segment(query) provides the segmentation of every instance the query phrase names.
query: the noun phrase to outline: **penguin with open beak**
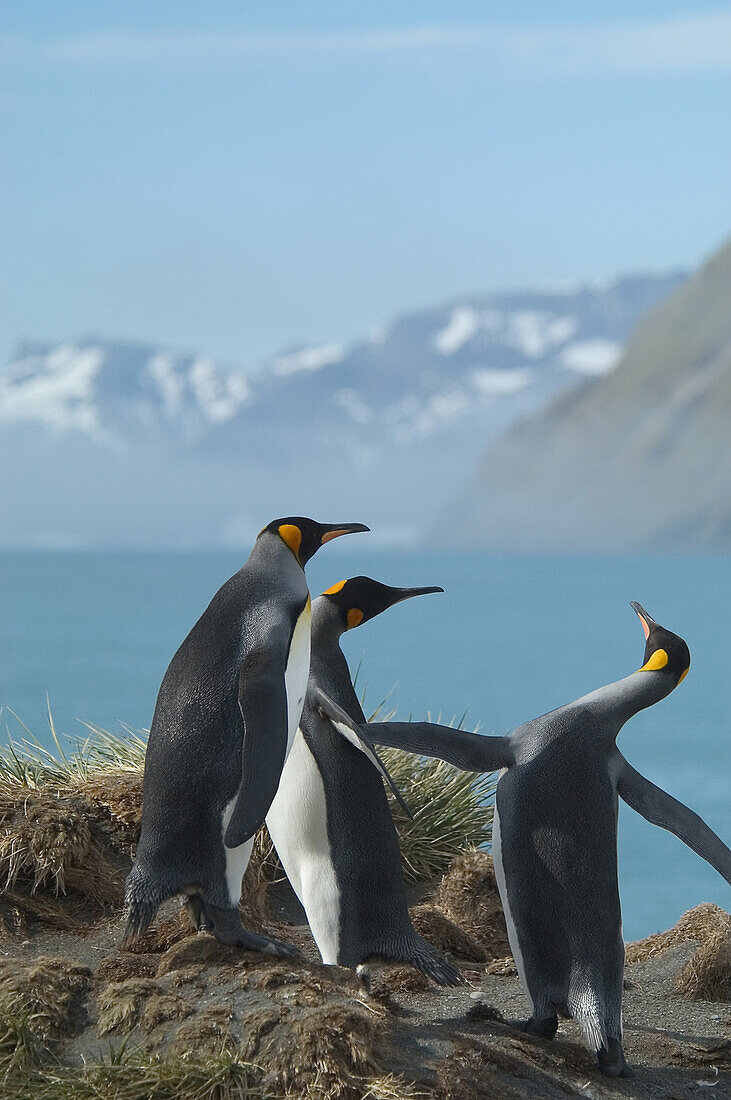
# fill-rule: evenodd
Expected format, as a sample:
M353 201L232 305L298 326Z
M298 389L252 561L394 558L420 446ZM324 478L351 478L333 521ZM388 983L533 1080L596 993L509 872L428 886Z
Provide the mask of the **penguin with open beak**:
M675 834L731 883L731 851L697 814L639 774L617 749L616 739L624 724L638 712L664 699L686 678L691 661L686 641L660 625L637 603L632 603L645 635L644 658L639 670L519 727L508 737L481 736L430 723L370 723L366 728L371 741L444 759L469 771L503 770L497 785L492 838L494 863L513 956L531 1008L531 1017L517 1026L528 1032L552 1039L558 1027L558 1014L578 1020L605 1076L620 1076L628 1072L622 1046L622 1009L624 950L617 870L618 797L651 822Z

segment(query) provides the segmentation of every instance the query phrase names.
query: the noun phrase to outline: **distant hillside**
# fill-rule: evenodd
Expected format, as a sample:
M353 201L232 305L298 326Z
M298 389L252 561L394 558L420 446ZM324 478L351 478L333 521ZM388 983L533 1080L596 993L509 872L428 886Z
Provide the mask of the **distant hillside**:
M361 519L374 527L374 537L390 543L415 541L436 509L453 495L489 440L579 382L612 370L637 319L683 280L677 275L623 278L605 287L519 292L470 297L401 317L353 344L290 348L247 370L214 362L209 357L97 338L76 339L57 345L26 343L0 375L0 461L13 475L0 480L0 546L214 546L246 544L268 518L288 512Z
M669 549L731 550L731 247L729 243L692 279L642 321L615 371L562 395L539 414L516 425L488 450L468 488L443 514L433 533L452 543L506 548Z

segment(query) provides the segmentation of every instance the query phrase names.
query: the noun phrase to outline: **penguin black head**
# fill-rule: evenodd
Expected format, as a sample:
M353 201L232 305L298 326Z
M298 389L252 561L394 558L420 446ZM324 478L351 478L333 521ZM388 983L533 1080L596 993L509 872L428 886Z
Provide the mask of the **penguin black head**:
M440 586L409 588L397 588L386 585L364 576L360 576L339 582L322 593L339 612L344 630L351 629L362 624L397 603L415 596L444 591Z
M299 563L303 567L322 545L342 535L360 532L368 532L369 528L363 524L355 523L323 524L308 518L295 516L282 518L273 521L260 532L258 539L268 533L274 534L284 542Z
M690 664L690 654L686 642L680 637L656 623L638 602L632 602L631 606L638 616L644 631L646 642L643 667L638 671L660 671L665 675L673 678L673 687L680 683L688 672Z

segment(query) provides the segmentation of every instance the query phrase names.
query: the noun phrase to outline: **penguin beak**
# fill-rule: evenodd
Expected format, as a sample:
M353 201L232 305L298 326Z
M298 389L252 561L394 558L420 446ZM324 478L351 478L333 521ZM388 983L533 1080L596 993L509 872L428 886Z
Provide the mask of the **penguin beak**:
M406 588L397 590L398 594L394 602L397 603L410 598L426 594L435 593L443 593L444 589L439 586L429 586L423 587Z
M657 626L657 624L638 602L632 601L630 605L637 615L640 620L646 640L647 640L653 627Z
M321 539L321 544L323 545L328 542L343 535L354 533L367 532L370 530L367 526L357 523L343 523L339 524L326 524L320 525L323 532Z

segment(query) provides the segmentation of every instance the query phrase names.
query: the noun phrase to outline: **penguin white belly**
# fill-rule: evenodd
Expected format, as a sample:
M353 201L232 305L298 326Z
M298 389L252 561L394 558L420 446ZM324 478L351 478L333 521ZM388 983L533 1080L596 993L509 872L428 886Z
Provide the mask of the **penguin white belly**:
M299 729L283 771L277 793L266 818L267 827L289 880L305 910L312 934L324 963L337 964L339 948L340 893L331 857L328 834L324 785L318 764Z
M235 848L230 848L223 845L226 865L225 876L230 900L233 906L238 906L241 895L242 881L253 849L254 841L253 837L243 844ZM222 838L225 833L234 809L236 798L233 798L225 808L222 815Z
M308 594L307 602L294 627L285 672L285 685L288 713L288 733L287 756L291 750L298 727L309 677L310 663L311 601Z
M311 601L308 595L307 602L294 627L285 672L285 691L287 700L288 728L287 756L291 750L297 730L309 676L310 655ZM235 848L224 847L226 866L226 878L230 899L233 905L238 905L241 893L242 880L252 852L254 838ZM225 807L222 816L222 837L224 836L236 801L235 796Z
M525 974L523 959L515 923L510 908L503 864L502 843L497 795L496 795L493 812L492 835L492 852L494 869L505 918L509 942L519 976L525 993L531 1004L531 1011L533 1011L533 1002L529 992ZM503 769L500 774L501 778L507 769Z

